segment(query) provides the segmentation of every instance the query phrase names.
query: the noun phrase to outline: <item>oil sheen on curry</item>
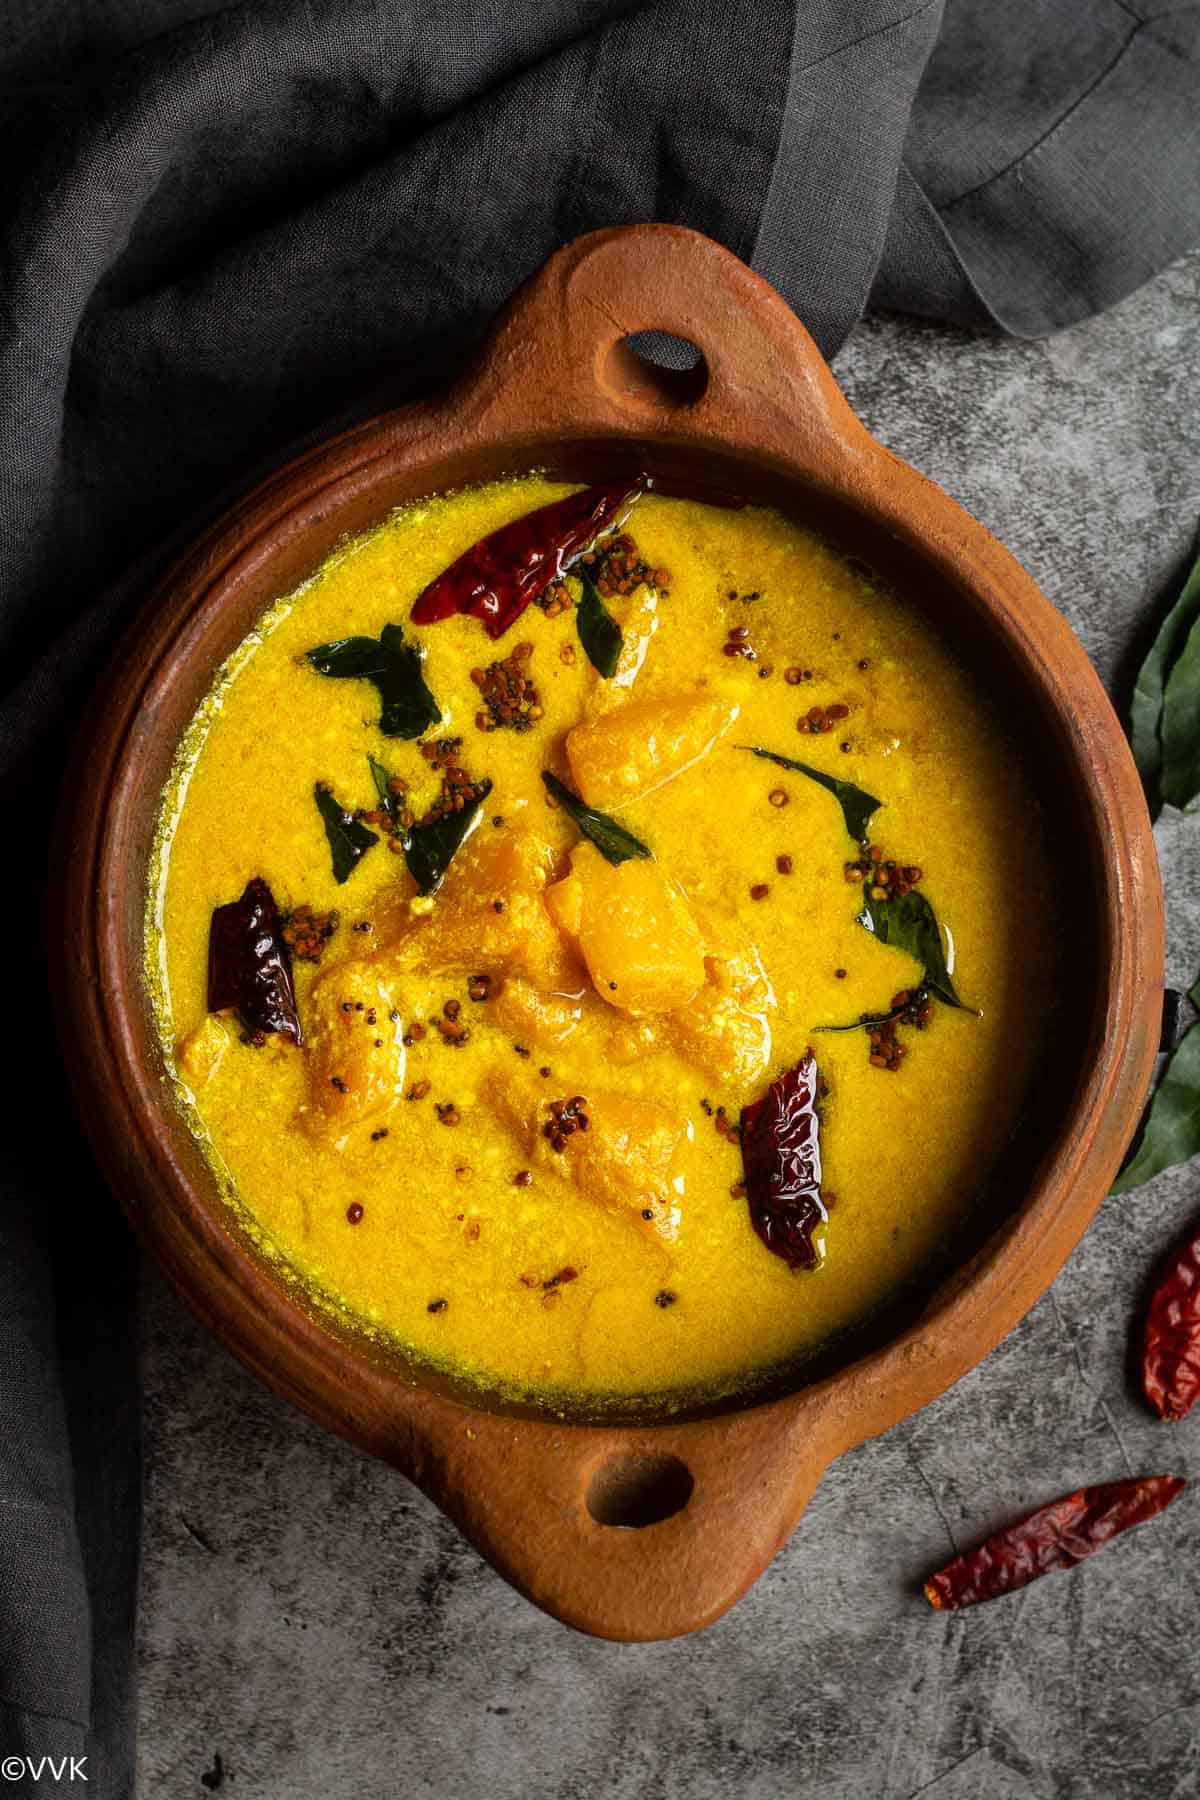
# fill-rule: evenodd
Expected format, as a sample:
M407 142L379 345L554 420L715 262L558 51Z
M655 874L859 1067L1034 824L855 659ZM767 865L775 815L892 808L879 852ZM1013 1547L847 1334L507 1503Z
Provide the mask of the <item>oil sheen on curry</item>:
M413 505L339 550L304 588L277 603L225 667L189 729L163 802L150 912L150 984L177 1093L231 1204L288 1281L359 1326L482 1385L558 1403L744 1392L866 1317L934 1264L1017 1125L1032 1073L1049 981L1050 897L1033 800L1000 723L925 624L866 572L775 511L666 498L642 480L580 490L531 475Z

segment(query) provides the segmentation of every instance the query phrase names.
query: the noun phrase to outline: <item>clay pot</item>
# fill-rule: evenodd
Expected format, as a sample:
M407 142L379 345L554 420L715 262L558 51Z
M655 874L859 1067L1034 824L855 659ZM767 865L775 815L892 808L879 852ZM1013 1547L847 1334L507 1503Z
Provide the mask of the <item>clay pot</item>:
M1076 638L1006 551L942 492L873 441L849 410L809 337L780 297L723 248L681 228L646 226L597 232L562 250L505 308L476 367L443 399L394 411L304 455L240 502L170 570L101 685L79 749L88 770L65 828L72 852L59 871L62 942L60 1016L73 1082L98 1158L142 1238L195 1311L248 1366L314 1416L414 1479L507 1579L545 1611L598 1636L635 1640L683 1634L713 1621L750 1585L792 1530L829 1459L928 1402L981 1358L1046 1289L1108 1188L1141 1111L1156 1052L1163 951L1161 892L1141 788L1117 720ZM1035 761L1071 913L1053 1050L1027 1117L948 1276L768 1403L661 1421L575 1422L469 1400L449 1382L340 1330L277 1280L238 1230L170 1097L143 987L144 897L155 812L176 744L215 671L270 602L310 574L336 542L417 496L534 467L591 482L645 468L668 485L774 503L869 563L926 613L1000 703ZM703 359L689 374L656 373L628 348L626 335L655 327L692 341Z

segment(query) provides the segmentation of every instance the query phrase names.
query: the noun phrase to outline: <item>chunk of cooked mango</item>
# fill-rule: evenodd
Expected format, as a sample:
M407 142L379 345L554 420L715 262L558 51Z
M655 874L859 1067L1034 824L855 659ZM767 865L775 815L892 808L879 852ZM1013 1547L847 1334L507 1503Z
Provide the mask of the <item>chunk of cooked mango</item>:
M571 874L547 887L544 898L547 909L556 926L568 939L577 945L582 924L583 884L579 875Z
M678 1152L690 1129L686 1117L660 1105L608 1092L550 1097L525 1075L496 1072L485 1086L485 1099L498 1120L510 1131L520 1152L545 1174L554 1174L572 1184L583 1197L627 1217L644 1235L663 1243L674 1242L679 1230L683 1184Z
M488 1007L489 1019L519 1043L554 1049L565 1042L578 1027L582 1017L582 1007L579 999L560 994L542 992L518 977L508 977Z
M688 1006L664 1018L660 1029L678 1052L715 1081L742 1089L753 1085L770 1065L772 1039L771 1028L766 1012L748 1009L731 993L707 984Z
M688 1004L705 981L703 938L682 891L653 860L634 859L613 867L589 842L581 844L573 851L570 876L550 890L548 907L555 918L578 920L576 942L596 992L609 1004L625 1012L669 1011ZM561 897L555 888L568 890Z
M615 808L655 789L701 760L716 744L739 716L738 703L720 696L699 695L665 699L635 700L577 725L566 736L566 754L576 789L589 804L601 808Z
M196 1092L204 1088L212 1078L223 1059L230 1042L229 1032L218 1018L210 1014L206 1016L196 1028L181 1039L177 1046L176 1055L179 1068Z
M378 959L356 959L332 967L315 982L304 1009L303 1022L309 1069L310 1099L302 1114L303 1124L315 1134L339 1139L353 1126L382 1118L402 1095L406 1057L402 1023L391 985L385 978Z
M428 912L413 916L407 904L394 912L381 929L389 962L395 967L429 971L458 968L480 972L517 975L544 992L576 992L583 982L581 968L546 907L544 894L552 863L550 849L530 831L481 828L454 863Z
M582 1196L623 1213L647 1236L669 1243L677 1239L681 1215L682 1177L677 1167L678 1150L688 1131L688 1119L657 1104L610 1093L585 1096L581 1112L588 1120L587 1128L570 1134L562 1152Z

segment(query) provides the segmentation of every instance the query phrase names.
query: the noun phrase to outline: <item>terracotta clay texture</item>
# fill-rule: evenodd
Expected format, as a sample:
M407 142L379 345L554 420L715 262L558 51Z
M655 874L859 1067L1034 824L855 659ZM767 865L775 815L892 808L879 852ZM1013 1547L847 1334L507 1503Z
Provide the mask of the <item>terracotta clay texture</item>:
M632 1640L680 1635L713 1621L747 1589L792 1530L829 1459L925 1404L983 1356L1046 1289L1106 1192L1143 1104L1157 1046L1163 946L1161 894L1146 809L1120 727L1079 643L1004 549L938 489L876 444L852 415L808 336L776 293L718 245L677 227L642 226L596 232L561 251L506 307L477 364L446 398L381 417L300 458L235 506L166 576L101 685L77 747L89 776L65 792L109 798L64 813L56 886L58 1012L73 1083L99 1160L143 1239L202 1319L266 1382L421 1485L506 1578L546 1611L595 1635ZM769 502L807 522L894 582L975 667L1035 755L1073 912L1053 1054L1021 1132L946 1279L767 1403L684 1418L573 1422L483 1402L336 1327L270 1272L236 1228L166 1086L142 980L145 884L158 800L177 741L218 667L269 603L307 576L339 539L377 523L396 504L462 483L535 468L593 482L647 469L665 489ZM652 328L690 340L702 358L683 375L650 369L624 340Z

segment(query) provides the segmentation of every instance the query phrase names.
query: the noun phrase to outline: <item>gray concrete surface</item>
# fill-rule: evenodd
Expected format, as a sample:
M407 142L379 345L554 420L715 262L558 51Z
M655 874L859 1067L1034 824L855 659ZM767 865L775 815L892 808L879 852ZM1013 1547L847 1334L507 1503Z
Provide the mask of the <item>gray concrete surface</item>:
M142 1616L142 1800L218 1792L237 1800L551 1800L916 1800L1185 1800L1200 1793L1200 1494L1075 1572L990 1609L939 1619L918 1594L919 1576L1011 1515L1080 1483L1151 1471L1200 1472L1200 1412L1175 1429L1154 1421L1129 1375L1131 1328L1155 1258L1200 1206L1200 1164L1108 1203L1052 1289L999 1348L939 1402L830 1469L797 1533L746 1600L712 1629L684 1642L626 1648L583 1639L537 1614L497 1579L416 1491L275 1400L217 1348L150 1275L145 1318L149 1503ZM1200 254L1175 267L1110 314L1041 345L982 340L891 317L865 323L839 358L838 376L871 430L963 502L1010 546L1081 634L1105 680L1121 686L1147 619L1179 576L1200 519ZM1174 978L1187 985L1200 963L1200 817L1164 823Z

